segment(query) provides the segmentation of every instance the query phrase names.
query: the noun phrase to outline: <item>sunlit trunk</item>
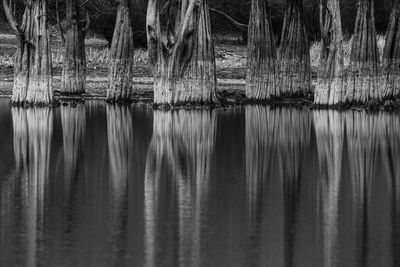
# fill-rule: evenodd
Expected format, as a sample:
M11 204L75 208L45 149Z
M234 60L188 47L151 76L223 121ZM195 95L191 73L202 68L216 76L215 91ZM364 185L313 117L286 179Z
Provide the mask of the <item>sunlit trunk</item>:
M318 73L318 82L316 87L314 100L316 104L329 105L334 105L344 101L343 92L344 76L344 59L343 38L341 21L340 6L339 0L326 0L327 4L322 2L325 0L321 0L321 24L322 41L321 54Z
M277 61L275 42L274 35L270 18L267 7L267 1L263 0L253 0L250 18L249 33L249 41L247 51L247 70L246 93L247 98L251 100L266 100L276 95L277 89L276 73Z
M383 68L385 72L385 89L383 97L391 97L396 96L400 94L400 0L394 0L391 14L386 34L386 38L385 45L383 53Z
M305 95L311 92L311 72L310 63L309 42L304 20L302 0L287 0L286 5L286 9L279 52L279 95L285 95L298 96Z
M86 71L85 38L85 33L82 24L81 19L80 5L78 0L66 0L66 12L65 29L60 29L63 31L64 43L64 56L62 73L61 84L61 91L65 93L77 94L81 94L85 92L86 75Z
M156 111L154 115L154 125L153 136L149 147L146 164L145 185L145 234L146 266L156 266L160 265L155 260L160 256L157 248L161 246L168 248L174 247L159 238L169 231L173 232L177 235L178 249L176 258L172 259L180 266L189 266L201 258L202 238L201 230L202 222L207 214L207 202L208 186L216 132L216 115L214 111L202 110L185 111L162 112ZM171 222L169 227L164 226L166 222ZM172 251L170 255L176 255Z
M150 0L148 5L147 20L148 53L153 70L155 80L154 87L154 103L159 104L174 105L182 103L213 104L218 103L216 89L216 70L213 40L211 32L211 26L207 0L182 0L170 3L166 37L163 37L162 28L160 21L160 0Z
M15 58L14 74L14 83L12 99L12 103L17 105L26 103L31 104L49 104L53 102L52 71L50 40L48 26L48 4L47 0L27 0L25 10L22 21L20 25L15 22L15 18L10 14L7 4L4 5L8 14L8 18L17 35L19 41ZM2 1L6 4L6 0Z
M375 27L374 8L374 0L359 0L357 15L352 43L350 59L350 68L347 75L348 75L346 89L346 100L350 102L365 102L372 99L380 99L382 95L382 90L380 87L379 68L379 54Z
M111 46L109 58L110 62L109 71L109 87L107 91L107 101L112 102L119 102L130 101L132 90L133 69L134 57L134 47L132 27L132 21L130 9L131 7L131 0L119 0L119 1L113 38Z

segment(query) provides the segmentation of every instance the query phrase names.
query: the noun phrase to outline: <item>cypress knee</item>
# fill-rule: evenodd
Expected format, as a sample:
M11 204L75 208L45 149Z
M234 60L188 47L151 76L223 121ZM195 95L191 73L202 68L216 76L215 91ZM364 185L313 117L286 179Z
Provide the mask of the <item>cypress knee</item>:
M107 92L107 102L122 102L129 101L131 97L132 91L133 67L134 59L134 46L132 26L131 13L130 8L131 4L131 0L119 0L118 9L116 19L116 23L109 56L110 61L109 72L109 86Z
M318 73L318 82L316 87L314 100L316 104L329 105L333 105L338 104L343 101L344 67L344 55L340 8L339 0L321 0L320 5L321 32L322 38L321 56Z
M359 0L355 28L352 43L350 61L350 67L347 80L346 93L346 100L350 102L365 102L372 99L379 99L382 95L379 89L379 72L378 68L379 64L379 55L376 35L374 13L374 0Z
M48 29L48 0L26 0L22 23L17 23L12 11L7 0L3 0L4 9L8 20L18 39L18 43L14 71L14 81L13 92L11 102L16 105L29 103L35 105L43 105L51 104L53 100L52 73L51 51L49 34Z
M400 0L394 0L391 14L389 24L386 35L386 40L383 55L383 68L385 72L385 86L384 97L389 97L398 96L400 93Z
M305 95L311 91L311 73L310 64L309 41L304 21L302 0L287 0L283 29L282 30L281 43L279 51L279 79L279 90L278 94L283 95L298 96Z
M81 20L81 17L78 0L66 0L66 14L65 29L61 29L64 43L64 57L61 84L61 91L65 93L76 94L81 94L85 92L86 74L86 64L85 45L84 40L87 27L83 28Z
M272 96L276 95L276 60L277 60L275 42L270 18L267 12L267 2L264 0L253 0L250 18L249 29L249 41L247 51L247 70L246 95L248 99L257 101L270 99Z
M153 69L154 77L155 81L154 86L154 103L159 104L174 105L182 103L211 104L218 103L216 88L216 73L214 47L211 32L211 28L209 12L207 0L181 0L168 2L168 19L165 33L162 32L160 20L160 0L150 0L148 5L147 18L147 27L148 49L149 56Z

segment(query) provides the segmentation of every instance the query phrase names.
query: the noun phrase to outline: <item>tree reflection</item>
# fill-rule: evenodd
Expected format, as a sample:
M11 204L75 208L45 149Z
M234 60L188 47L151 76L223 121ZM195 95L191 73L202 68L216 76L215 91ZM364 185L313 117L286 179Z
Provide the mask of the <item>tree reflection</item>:
M347 236L348 243L352 246L350 249L353 253L353 261L362 263L366 267L368 253L367 250L369 240L368 235L368 227L370 223L369 218L371 199L372 184L379 181L375 179L375 172L377 167L377 163L379 146L379 141L386 136L385 129L385 122L380 115L372 114L368 114L364 112L347 112L345 115L345 124L346 122L348 152L350 168L351 196L348 206L351 210L349 220L353 229L352 234Z
M337 246L337 235L338 231L337 227L338 221L339 198L344 140L344 130L345 122L342 114L336 111L315 111L314 116L315 128L319 162L320 176L317 182L318 198L319 202L317 205L320 212L320 223L322 231L322 258L324 262L323 266L336 266L335 255L335 250Z
M145 177L145 237L146 259L147 266L157 266L156 258L172 257L166 262L173 262L177 259L176 265L187 266L196 263L200 265L201 227L205 217L208 185L216 132L216 115L214 111L202 110L195 110L189 111L182 110L168 112L154 111L154 119L153 136L148 150ZM167 243L173 239L167 240L160 238L170 232L178 234L178 256L171 250L175 245ZM156 249L161 246L167 250L162 252ZM175 224L176 228L170 230Z
M124 244L119 243L124 240L123 235L126 230L124 224L124 217L126 217L124 211L127 205L127 191L128 179L131 170L133 149L133 133L132 118L129 106L123 105L107 105L107 123L108 143L110 167L111 203L110 208L111 212L110 216L112 233L112 249L119 251L121 253L114 258L115 264L120 264L123 260L123 250Z
M72 180L77 176L79 162L82 156L82 147L84 142L86 123L86 116L85 105L82 103L75 107L67 106L61 106L61 119L63 135L64 166L65 172L65 190L67 195L69 195L70 188Z
M19 179L20 188L23 211L22 219L26 229L27 262L26 266L37 266L38 243L43 237L45 194L48 183L49 173L50 148L53 129L53 111L49 108L31 108L27 109L23 108L13 107L12 112L14 135L14 150L16 161L16 166Z
M263 218L267 221L266 235L269 239L268 244L268 254L263 251L258 253L257 257L266 257L260 262L275 265L291 264L294 256L293 246L296 223L296 208L298 200L300 179L302 170L302 162L304 153L309 144L311 127L311 118L308 112L295 109L272 109L268 107L255 106L246 108L246 169L247 193L250 227L250 236L254 243L251 247L259 247L258 240L264 235L259 232ZM254 260L254 254L250 258Z

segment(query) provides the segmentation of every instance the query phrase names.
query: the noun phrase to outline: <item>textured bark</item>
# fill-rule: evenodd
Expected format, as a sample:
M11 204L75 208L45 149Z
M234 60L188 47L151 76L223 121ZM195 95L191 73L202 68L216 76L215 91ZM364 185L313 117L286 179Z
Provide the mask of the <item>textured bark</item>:
M396 96L400 94L400 0L394 0L391 14L389 24L386 35L386 40L383 55L383 65L385 81L385 89L383 97L391 97Z
M14 71L14 83L12 99L12 104L22 104L26 103L33 104L50 104L53 100L52 75L52 69L50 45L50 40L48 30L48 4L47 0L27 0L25 10L21 24L19 25L11 13L6 0L3 0L3 2L8 19L18 38L19 42L17 48Z
M119 0L119 2L113 38L110 51L109 82L109 87L107 91L107 101L114 102L129 101L131 97L132 91L133 67L134 57L134 47L132 25L131 14L130 13L131 0Z
M309 41L305 26L303 14L303 7L302 0L287 0L287 4L282 32L280 49L279 52L279 90L278 95L305 95L311 91L311 73L310 64Z
M247 50L247 70L246 93L247 98L251 100L266 100L276 95L276 74L277 60L274 36L271 21L267 9L267 4L265 0L253 0L249 26L249 42Z
M339 0L329 0L325 3L321 0L321 27L322 39L321 56L318 73L318 83L315 90L315 97L314 99L316 104L331 105L337 104L343 101L344 69L344 61L343 38L341 22L340 7Z
M154 88L154 102L157 104L164 104L173 105L181 103L190 103L207 104L218 103L216 89L216 74L214 48L211 32L211 27L207 0L181 0L173 3L169 8L170 18L174 18L172 22L168 18L167 30L165 37L161 30L160 17L160 0L150 0L148 5L147 22L148 53L153 69L155 79Z
M374 0L359 0L358 10L352 44L350 62L350 69L348 74L346 90L346 100L350 102L365 102L372 99L379 99L382 94L379 89L379 72L378 68L379 64L379 56L375 26L374 11Z
M76 94L81 94L85 92L86 74L86 66L85 43L84 44L85 34L81 19L81 14L78 0L66 0L66 13L65 28L61 29L64 40L64 57L61 84L61 91L65 93Z

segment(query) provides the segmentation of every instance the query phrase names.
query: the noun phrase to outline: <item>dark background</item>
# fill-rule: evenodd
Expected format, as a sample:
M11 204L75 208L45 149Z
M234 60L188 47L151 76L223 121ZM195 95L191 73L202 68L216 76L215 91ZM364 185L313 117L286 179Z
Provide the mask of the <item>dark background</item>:
M101 35L108 40L111 40L114 25L116 6L114 0L89 0L85 6L86 10L90 13L92 22L91 27L91 32L97 35ZM251 0L208 0L211 7L224 12L239 22L247 24L248 22L251 5ZM133 0L133 21L136 46L145 46L145 17L147 5L147 0ZM311 40L317 40L319 36L319 0L303 0L306 23ZM341 6L343 29L345 36L349 37L352 33L356 16L357 0L341 0ZM385 32L388 22L392 5L392 0L379 0L375 2L375 12L377 32L381 34ZM285 4L285 0L269 0L270 12L275 34L279 37L283 22ZM242 33L230 24L223 16L211 13L212 24L219 27L213 27L214 33L222 35L240 35ZM0 32L6 32L10 30L6 22L2 3L0 4ZM55 0L50 0L50 13L51 23L55 24ZM61 17L63 16L63 0L59 0L59 6ZM20 6L17 10L22 11L24 7Z

